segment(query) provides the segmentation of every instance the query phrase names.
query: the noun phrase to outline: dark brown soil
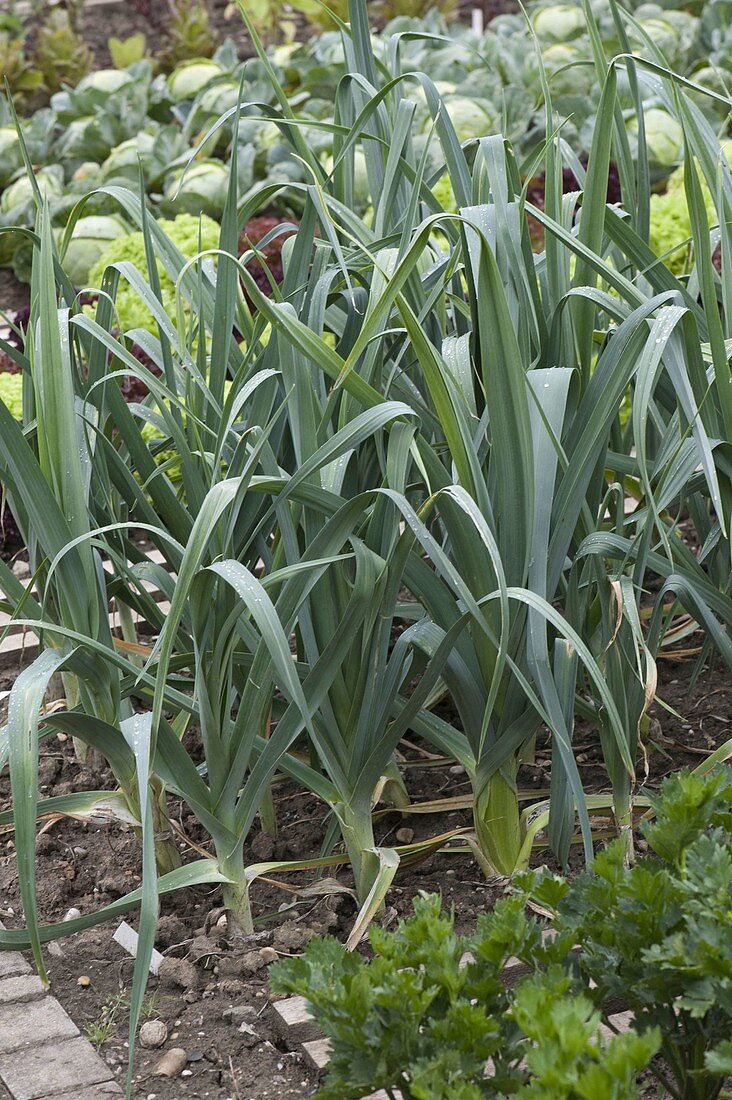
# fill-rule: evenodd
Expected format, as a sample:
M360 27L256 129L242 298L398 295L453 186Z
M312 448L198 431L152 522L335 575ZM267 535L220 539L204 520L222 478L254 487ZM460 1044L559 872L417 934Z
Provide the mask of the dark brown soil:
M96 68L111 65L107 42L112 35L123 40L141 31L147 34L149 48L156 49L156 33L145 18L128 3L111 3L86 8L83 17L82 32L85 40L94 52ZM228 37L234 41L241 56L246 57L252 55L252 49L241 18L237 13L226 19L227 0L210 0L207 4L212 28L221 43Z
M263 946L273 946L279 955L299 952L314 932L347 936L357 911L346 868L331 872L343 891L300 897L270 882L257 882L252 893L258 932L254 942L237 942L219 922L221 898L216 888L196 888L163 901L157 945L167 959L158 978L150 978L146 1013L165 1022L170 1036L161 1051L138 1048L136 1097L172 1100L183 1096L256 1100L314 1095L315 1083L296 1048L277 1032L269 1005L266 962L259 953ZM62 819L47 826L38 839L37 862L40 912L44 921L61 920L72 906L89 914L139 884L139 848L135 833L118 826L102 828ZM126 1059L127 1009L133 961L111 938L118 920L62 941L46 951L54 991L79 1026L100 1044L101 1053L121 1076ZM674 768L697 764L732 735L732 683L720 669L705 672L690 694L687 689L692 662L660 662L660 697L682 717L676 718L657 706L649 745L649 786L654 786ZM474 861L464 853L445 851L416 866L403 867L387 899L386 921L408 913L417 890L441 891L447 903L455 905L459 930L470 932L479 913L494 902L502 887L486 881ZM248 861L301 858L318 854L326 825L326 810L316 799L283 783L276 790L280 834L274 841L255 829L246 853ZM111 785L111 775L78 764L69 741L55 741L44 746L39 771L43 795ZM402 763L407 785L415 802L469 793L465 776L448 762L429 760L425 754L405 745ZM435 836L471 822L468 810L424 815L383 814L377 821L378 843L395 843L396 829L412 828L416 840ZM13 840L9 833L0 836L0 916L9 927L17 923L20 910ZM577 729L576 748L586 788L597 792L608 787L595 734ZM182 859L196 859L207 840L192 816L181 806L174 815L180 823ZM185 1076L169 1081L151 1074L162 1053L172 1046L184 1047L191 1059ZM547 789L550 773L549 746L539 743L535 764L524 769L520 786ZM313 880L310 874L278 876L299 890ZM0 776L0 810L8 806L9 784L6 775ZM547 853L537 850L536 862L544 862ZM10 687L13 676L8 674L0 686ZM79 977L88 977L91 984L80 986Z
M151 45L155 39L146 20L127 3L113 1L108 4L86 8L83 17L82 30L85 40L94 50L96 67L108 66L111 62L107 46L108 39L112 36L123 39L141 31L148 33ZM231 6L228 0L206 0L211 24L220 41L230 38L234 41L241 56L251 56L253 50L239 13L227 11ZM479 8L483 10L485 23L502 12L519 10L515 0L459 0L458 12L461 19L470 23L472 9ZM298 21L298 38L306 38L317 32L305 20ZM369 4L375 11L378 5Z
M27 284L20 283L15 277L11 270L0 268L0 328L4 325L1 314L12 314L28 304L29 288Z
M192 890L164 902L156 944L167 959L159 978L150 978L148 1006L151 1016L165 1021L170 1036L162 1051L137 1050L138 1096L170 1100L181 1096L263 1098L313 1095L315 1084L296 1047L291 1050L275 1028L269 1005L266 964L259 954L261 947L271 945L281 955L299 952L313 933L347 936L357 912L347 871L335 872L344 892L303 900L266 882L253 888L253 901L258 930L254 942L232 942L217 924L221 899L216 889ZM97 828L67 821L57 823L37 838L37 866L39 899L43 920L61 920L73 905L84 914L96 910L139 884L139 845L133 832L119 828ZM100 1052L121 1075L126 1062L127 1010L134 961L111 939L119 919L66 940L45 953L54 992L77 1024L93 1039L103 1039ZM417 889L440 890L457 905L462 927L471 928L477 915L497 896L469 858L434 858L417 868L406 869L388 898L390 920L408 911ZM326 817L323 807L303 793L284 786L278 796L280 831L276 842L256 832L247 852L248 860L300 858L318 854ZM42 753L40 776L43 794L110 784L110 773L95 774L76 762L70 742L53 742ZM0 836L0 916L11 926L20 910L13 841ZM173 1045L203 1056L190 1064L191 1077L168 1081L151 1076L163 1051ZM443 769L420 769L417 775L420 799L465 791L464 781ZM433 834L467 822L466 813L453 813L434 820L416 818L416 836ZM381 823L380 838L388 843L402 819L392 814ZM181 824L192 840L205 841L194 820L183 812ZM313 876L281 876L293 887L303 887ZM0 808L7 806L8 782L0 777ZM184 859L198 854L183 843ZM79 977L91 978L90 985L79 986ZM111 1012L111 1026L103 1027Z

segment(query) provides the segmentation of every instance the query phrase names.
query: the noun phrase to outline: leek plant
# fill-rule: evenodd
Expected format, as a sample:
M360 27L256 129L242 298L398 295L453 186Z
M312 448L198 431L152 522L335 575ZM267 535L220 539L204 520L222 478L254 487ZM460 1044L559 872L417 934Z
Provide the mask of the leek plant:
M11 694L7 727L0 736L0 764L9 763L16 810L14 819L19 853L20 885L27 922L33 931L32 944L41 975L45 975L36 926L34 839L37 801L38 708L54 673L62 673L68 702L114 731L112 750L106 755L121 787L120 812L137 824L144 818L134 766L121 753L127 726L133 721L130 703L124 696L109 619L107 580L100 553L92 544L96 409L85 401L71 332L70 307L74 295L64 277L61 288L65 299L58 304L55 267L56 256L48 210L39 206L37 248L31 289L32 309L21 365L24 370L24 431L0 405L0 463L4 484L28 548L37 596L26 590L3 563L2 582L8 609L40 635L41 655L19 676ZM165 872L179 864L178 852L168 837L160 783L154 782L149 803L151 827L159 837L156 859ZM88 808L95 798L108 798L107 791L68 800Z
M355 94L337 97L337 122L350 124L320 207L321 232L333 249L331 269L320 282L353 294L353 309L330 310L330 321L350 338L341 342L344 364L315 346L320 365L345 391L338 415L376 399L353 376L400 395L410 391L421 421L413 448L414 472L428 498L420 510L414 483L398 504L422 549L406 560L405 579L428 614L417 635L430 655L451 631L457 635L444 675L460 716L460 730L417 716L414 723L446 750L459 753L474 783L477 846L487 866L506 874L526 860L538 807L520 816L515 776L541 722L548 724L554 738L554 768L548 824L553 844L565 859L577 811L591 857L589 818L571 748L576 689L584 692L580 706L598 725L612 784L616 820L629 826L640 725L656 691L654 653L664 635L656 613L650 648L640 629L639 605L649 571L673 574L681 549L668 508L684 498L696 467L695 492L702 490L726 530L718 470L720 427L704 403L698 342L706 337L706 320L685 287L648 261L641 235L604 202L611 155L621 164L624 187L632 194L646 194L644 166L630 163L626 129L618 126L617 67L605 66L598 122L586 173L556 135L541 153L547 184L547 212L531 211L545 224L546 250L537 260L530 251L525 199L513 152L499 136L462 150L428 80L398 71L398 43L385 51L393 71L374 59L360 5L354 5L345 46L352 70L343 82ZM410 143L410 104L398 98L400 85L415 78L423 84L445 160L442 167L460 204L459 222L428 216L435 204ZM729 600L709 585L693 557L686 552L683 583L675 584L682 602L728 653L726 637L715 615L729 622ZM371 228L356 225L348 214L353 149L360 140L375 201ZM582 192L564 198L556 192L565 158L582 182ZM625 564L610 570L596 548L627 546ZM622 432L621 412L629 390L639 394L629 431ZM285 339L303 341L273 308L269 318ZM639 503L626 519L624 501L628 485ZM451 249L434 249L438 223ZM434 508L440 518L433 532L424 521ZM347 277L358 271L359 289L354 295ZM457 637L467 607L471 618ZM546 84L548 121L553 114Z

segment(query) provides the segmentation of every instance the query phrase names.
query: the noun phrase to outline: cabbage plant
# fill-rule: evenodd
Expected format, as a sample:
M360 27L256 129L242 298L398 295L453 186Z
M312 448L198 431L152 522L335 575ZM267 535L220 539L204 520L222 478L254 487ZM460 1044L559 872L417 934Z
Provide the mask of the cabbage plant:
M77 220L65 245L64 258L65 271L74 286L81 287L87 283L91 270L98 261L111 241L126 235L129 231L129 225L121 218L110 215L88 215Z
M204 89L224 73L222 66L215 60L208 58L199 58L184 62L175 69L169 76L167 80L167 90L171 100L176 103L187 100L192 100Z
M644 113L643 121L649 165L652 171L668 176L670 170L676 166L682 157L684 137L682 126L672 114L661 108L649 108ZM633 116L629 121L628 131L636 139L638 131L637 117Z
M0 196L0 213L7 214L29 204L34 201L34 191L33 186L28 176L24 174L8 186ZM39 169L34 175L42 196L48 198L57 197L61 195L63 187L63 178L59 168L50 167Z
M188 168L175 171L167 178L165 186L165 198L168 210L173 213L181 211L195 215L204 214L212 218L219 218L223 211L227 189L228 167L213 158L196 162Z
M103 107L109 98L115 96L124 88L135 81L135 75L129 70L113 68L97 70L82 78L74 90L73 97L75 108L82 113L91 112L98 107Z
M22 165L22 156L17 131L12 127L1 127L0 132L0 165L0 186L4 185Z
M566 42L584 32L586 25L584 15L580 6L576 4L555 5L540 6L533 18L533 27L536 34L541 40L557 42Z

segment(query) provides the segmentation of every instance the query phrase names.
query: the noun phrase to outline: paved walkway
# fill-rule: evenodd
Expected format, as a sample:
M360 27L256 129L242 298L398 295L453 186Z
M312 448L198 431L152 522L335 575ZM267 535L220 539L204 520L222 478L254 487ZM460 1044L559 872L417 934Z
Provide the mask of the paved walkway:
M124 1094L113 1078L112 1071L84 1037L56 999L44 991L40 980L20 953L0 951L0 1100L104 1100Z

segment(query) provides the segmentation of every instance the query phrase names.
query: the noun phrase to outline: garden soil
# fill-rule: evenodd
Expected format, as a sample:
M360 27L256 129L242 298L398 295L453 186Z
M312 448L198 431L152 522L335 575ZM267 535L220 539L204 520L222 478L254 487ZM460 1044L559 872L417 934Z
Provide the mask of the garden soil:
M83 15L82 32L87 44L93 49L97 68L111 64L107 44L110 35L123 40L142 30L152 39L149 25L143 16L134 10L131 5L121 1L117 3L87 7ZM253 53L242 19L229 0L208 0L207 4L212 28L221 41L228 37L234 41L241 56L246 57ZM459 17L469 23L472 12L476 8L482 9L486 25L494 16L505 12L516 12L519 5L513 0L459 0L458 9ZM301 18L298 22L298 38L308 38L312 31L308 24ZM378 12L378 4L368 5ZM378 26L378 18L373 18L373 24Z
M138 1047L135 1097L177 1100L181 1097L241 1100L313 1096L317 1085L298 1048L276 1028L267 979L268 959L299 953L313 934L329 933L345 938L357 912L347 869L336 869L320 884L310 872L277 876L252 888L257 930L254 940L238 941L225 925L218 888L196 888L164 900L156 944L166 959L158 977L150 979L145 1015L165 1022L169 1039L159 1051ZM72 907L89 914L139 885L140 853L136 833L112 824L102 827L61 819L44 824L37 841L37 870L41 920L59 922ZM128 1001L134 961L111 939L118 920L61 941L45 951L53 990L79 1027L98 1043L101 1053L122 1078L127 1054ZM695 766L732 735L732 685L722 668L705 671L689 691L693 660L660 661L659 695L666 707L655 705L648 743L648 785L655 788L665 775L681 766ZM386 901L386 923L408 913L417 890L438 891L455 907L459 930L467 934L504 889L501 884L487 882L472 859L449 849L400 871ZM326 807L285 783L276 789L279 830L275 841L255 828L245 853L248 862L297 859L318 855L327 819ZM402 767L414 802L468 794L465 774L448 761L436 759L421 745L404 745ZM111 786L111 773L76 762L71 742L55 740L43 746L39 781L43 796ZM377 841L385 845L437 836L470 823L468 810L404 816L385 808L377 823ZM21 922L13 837L0 834L0 916L9 928ZM595 733L578 724L574 747L587 790L608 789ZM176 805L173 816L184 862L206 853L206 837L183 805ZM540 794L548 788L551 766L548 740L539 741L534 765L524 768L519 784ZM171 1047L182 1047L190 1058L183 1076L170 1080L152 1075L162 1055ZM0 776L0 811L9 807L9 782ZM538 849L535 862L547 862L547 853ZM11 674L0 687L11 687ZM580 866L576 855L571 870Z
M28 304L29 289L27 284L20 283L9 269L0 269L0 327L4 324L2 314L12 315Z

